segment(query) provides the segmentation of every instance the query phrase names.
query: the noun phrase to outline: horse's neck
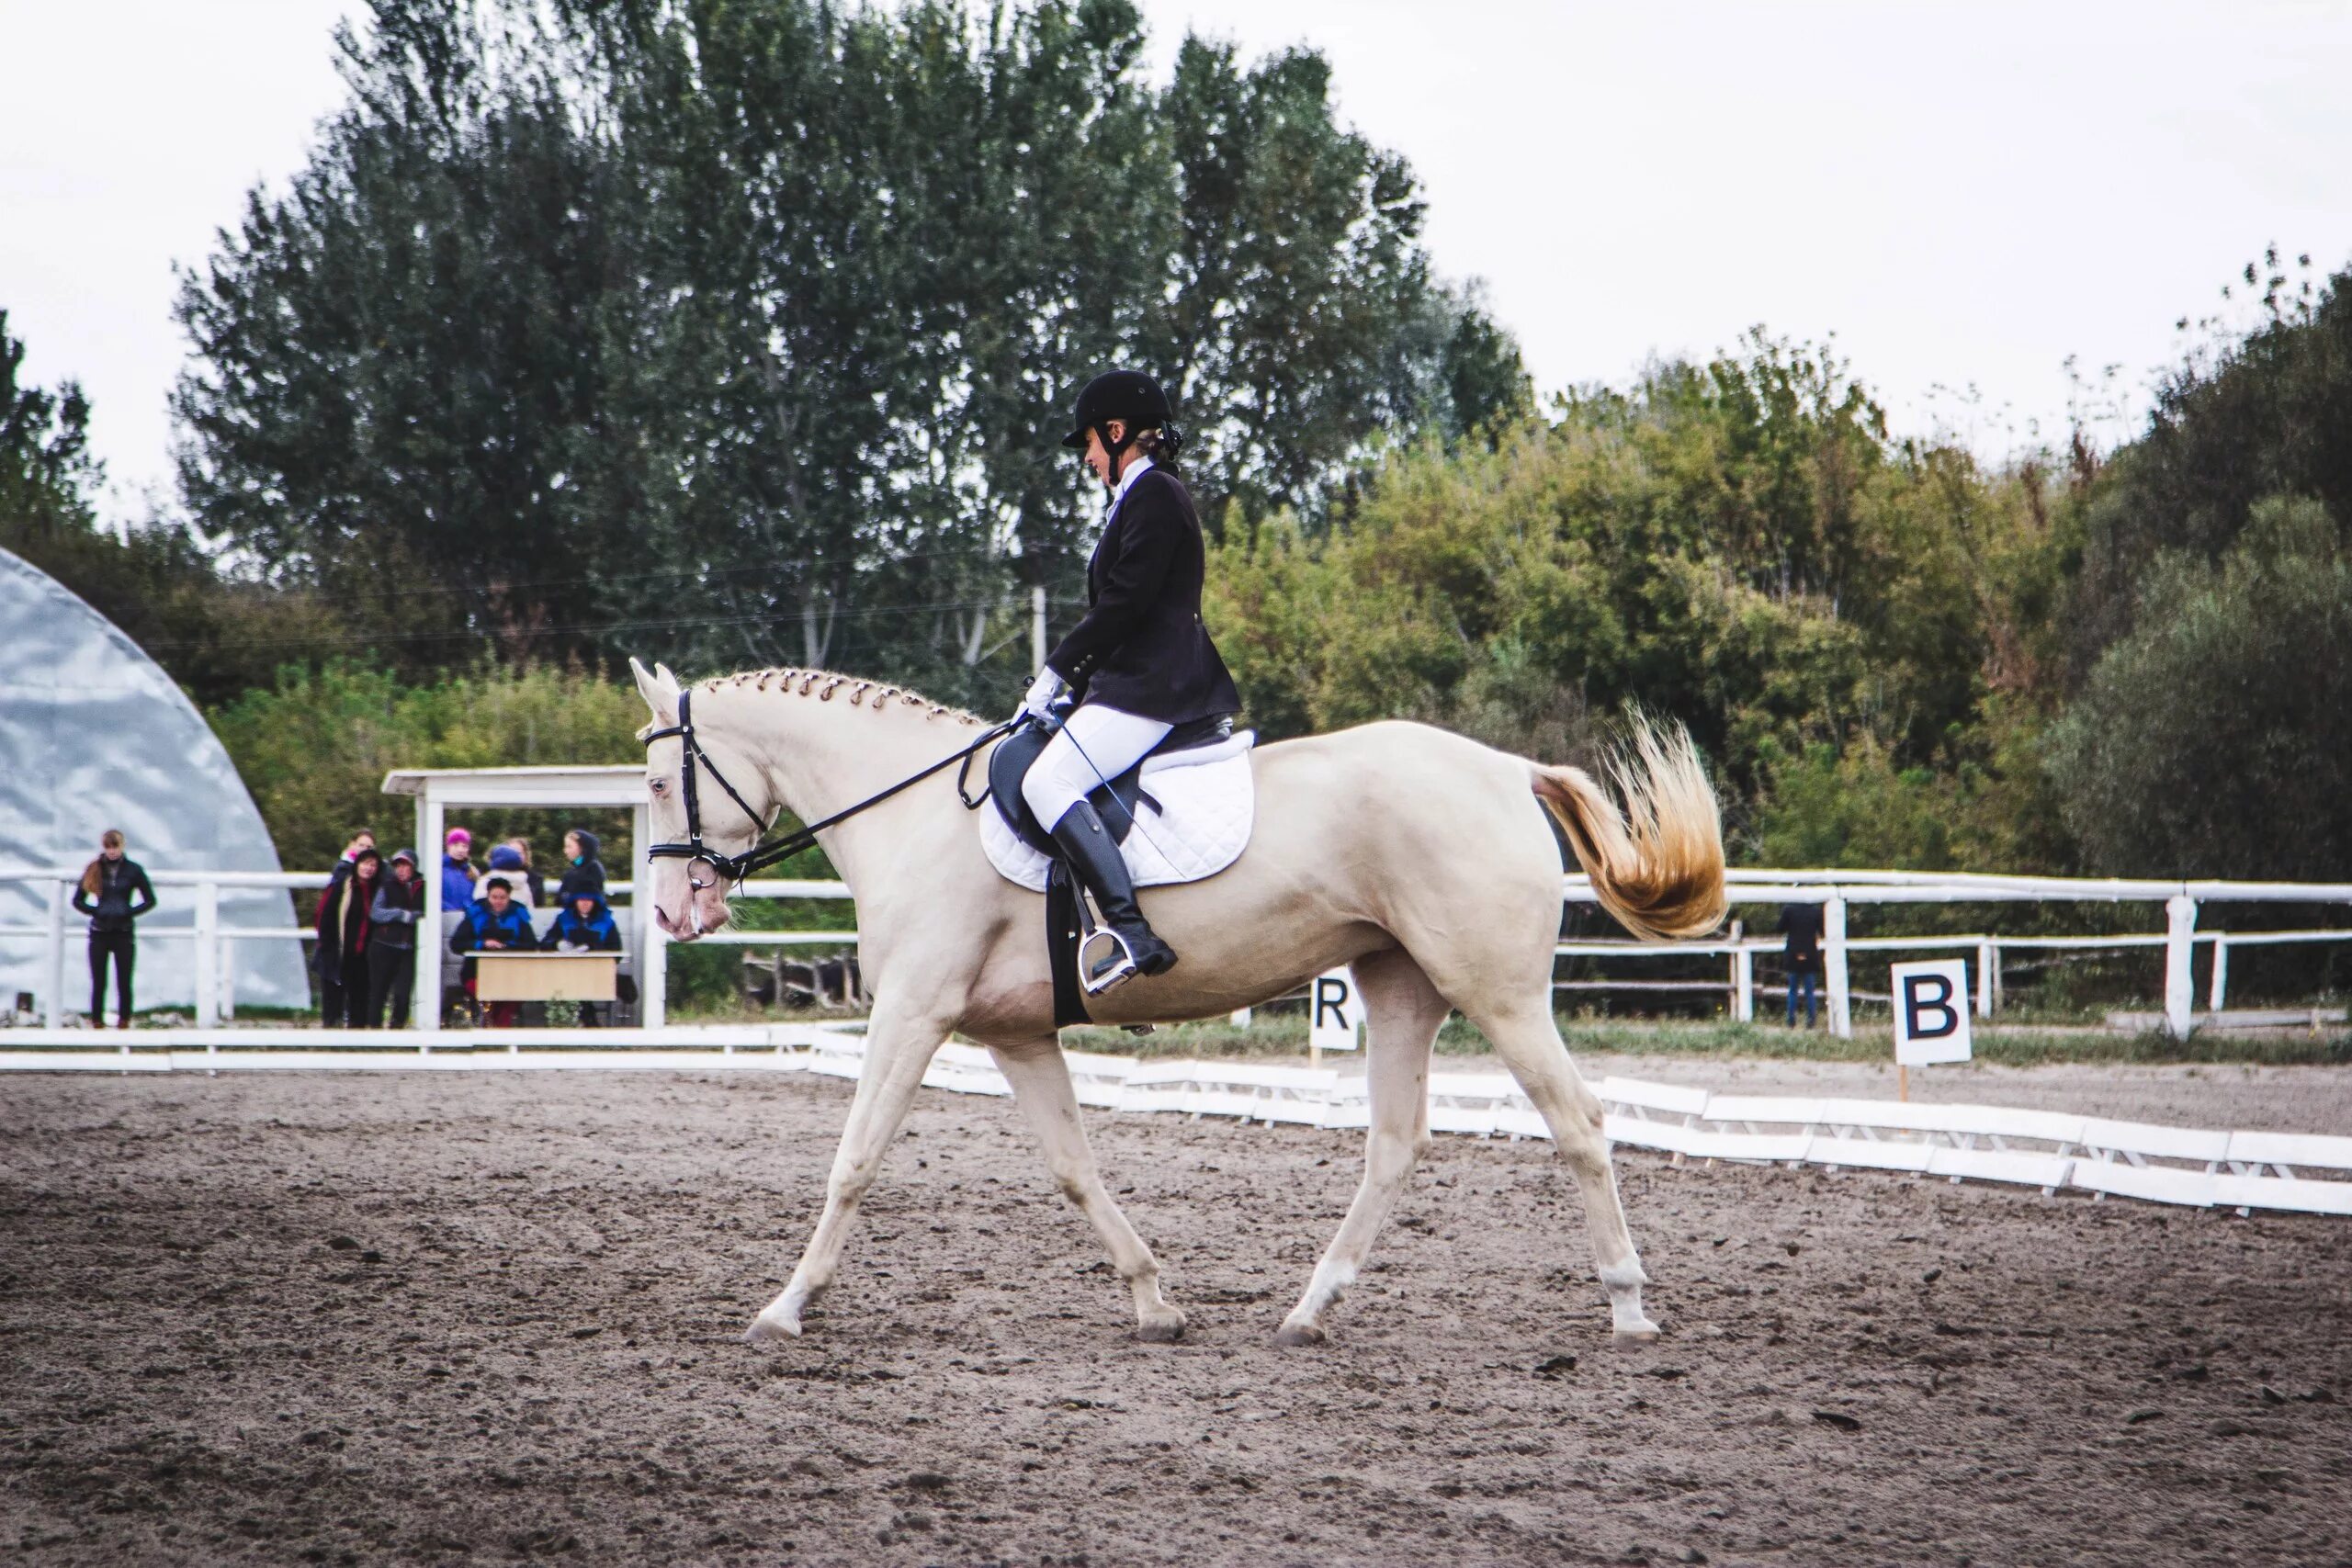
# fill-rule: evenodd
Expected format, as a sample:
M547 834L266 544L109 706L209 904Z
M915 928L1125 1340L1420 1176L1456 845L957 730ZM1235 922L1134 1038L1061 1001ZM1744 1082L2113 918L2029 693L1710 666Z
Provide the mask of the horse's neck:
M711 728L729 738L729 750L748 756L766 775L770 796L804 822L816 822L856 805L907 778L976 739L977 731L950 716L925 718L928 709L899 705L879 712L866 703L850 704L850 682L830 701L788 690L724 685L696 694L696 724L718 720ZM829 858L853 889L859 884L861 868L873 863L883 818L862 814L825 832L821 841Z

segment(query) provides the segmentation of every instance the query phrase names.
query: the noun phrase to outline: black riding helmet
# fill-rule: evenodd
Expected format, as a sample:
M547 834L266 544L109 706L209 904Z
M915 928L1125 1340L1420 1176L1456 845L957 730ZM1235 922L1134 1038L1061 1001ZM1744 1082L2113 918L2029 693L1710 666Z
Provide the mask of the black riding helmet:
M1106 451L1115 458L1143 430L1159 429L1164 448L1171 453L1181 441L1166 393L1151 377L1138 370L1122 369L1103 373L1091 379L1080 392L1074 410L1071 429L1062 441L1064 447L1083 451L1090 430L1100 437ZM1112 442L1106 426L1114 420L1126 426L1123 440Z

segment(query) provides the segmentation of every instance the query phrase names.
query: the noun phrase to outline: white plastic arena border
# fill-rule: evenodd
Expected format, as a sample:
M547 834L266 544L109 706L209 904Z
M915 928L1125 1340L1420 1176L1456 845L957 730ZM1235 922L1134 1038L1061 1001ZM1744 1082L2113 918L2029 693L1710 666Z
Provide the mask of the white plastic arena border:
M1996 1106L1722 1094L1611 1076L1597 1086L1611 1141L1691 1160L1872 1169L2122 1196L2182 1205L2352 1216L2352 1136L2199 1130ZM0 1071L134 1072L279 1070L765 1070L856 1079L865 1060L862 1023L690 1027L481 1031L431 1036L352 1030L147 1030L119 1035L113 1048L97 1049L85 1031L8 1031ZM1222 1060L1154 1060L1072 1052L1066 1055L1080 1103L1118 1112L1154 1112L1334 1129L1368 1128L1367 1080L1331 1070ZM1429 1084L1430 1130L1472 1137L1549 1138L1544 1122L1505 1073L1432 1072ZM925 1088L1008 1097L1012 1093L987 1050L951 1043L941 1046L923 1077Z

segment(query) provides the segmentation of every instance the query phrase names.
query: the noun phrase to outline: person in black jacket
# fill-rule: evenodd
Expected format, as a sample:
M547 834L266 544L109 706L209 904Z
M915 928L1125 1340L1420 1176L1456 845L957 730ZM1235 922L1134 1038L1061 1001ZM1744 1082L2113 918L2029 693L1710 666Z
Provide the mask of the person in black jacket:
M1022 795L1039 824L1049 831L1124 951L1082 976L1089 991L1098 993L1138 973L1155 976L1173 967L1177 956L1144 919L1123 857L1086 795L1146 756L1177 725L1239 711L1238 694L1201 619L1206 551L1202 526L1173 460L1181 440L1164 391L1142 372L1119 369L1096 378L1081 391L1065 446L1083 451L1087 466L1111 492L1107 521L1088 569L1089 612L1052 651L1023 699L1023 712L1046 719L1066 689L1078 702L1024 777Z
M598 835L583 828L566 831L562 841L566 865L560 874L557 897L559 908L570 908L573 900L583 892L593 893L601 898L605 891L606 871L599 857L601 846Z
M380 878L369 908L371 929L367 947L368 990L361 1026L372 1029L384 1025L389 1001L390 1028L402 1029L408 1025L416 964L416 928L423 909L424 888L414 851L403 847L392 855L387 874Z
M352 859L338 863L318 904L313 966L319 980L322 1027L366 1027L365 1010L368 989L366 951L372 930L372 905L381 864L380 857L370 842Z
M1826 916L1820 903L1792 903L1783 907L1779 930L1785 935L1784 954L1788 971L1787 1026L1794 1028L1800 989L1804 996L1807 1029L1815 1027L1817 1011L1817 987L1824 965L1823 946Z
M134 919L156 908L157 900L144 869L126 857L124 834L110 828L101 837L101 854L85 869L72 902L75 910L90 917L88 957L92 987L91 1014L93 1028L103 1028L107 967L110 958L114 965L119 1028L129 1029L133 1010Z

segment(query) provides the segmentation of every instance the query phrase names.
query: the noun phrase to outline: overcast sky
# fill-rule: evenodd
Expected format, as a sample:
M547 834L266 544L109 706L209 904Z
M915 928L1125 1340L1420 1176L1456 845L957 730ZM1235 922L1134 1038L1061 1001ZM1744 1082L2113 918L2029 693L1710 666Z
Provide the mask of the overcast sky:
M2134 388L2176 353L2175 320L2212 310L2222 284L2271 240L2333 270L2352 257L2352 6L2341 4L1658 4L1473 0L1145 0L1162 76L1187 25L1236 39L1251 54L1307 41L1331 57L1341 117L1412 161L1428 191L1430 248L1445 274L1486 280L1493 310L1521 339L1541 389L1625 378L1651 355L1709 354L1759 321L1782 335L1835 340L1905 431L1956 433L1993 457L2064 426L2069 355L2093 374L2113 363ZM0 0L10 96L0 123L0 303L39 382L78 377L96 402L95 434L123 513L169 474L165 395L184 346L169 318L173 263L198 263L255 180L281 181L301 162L315 122L339 97L327 34L347 0Z

